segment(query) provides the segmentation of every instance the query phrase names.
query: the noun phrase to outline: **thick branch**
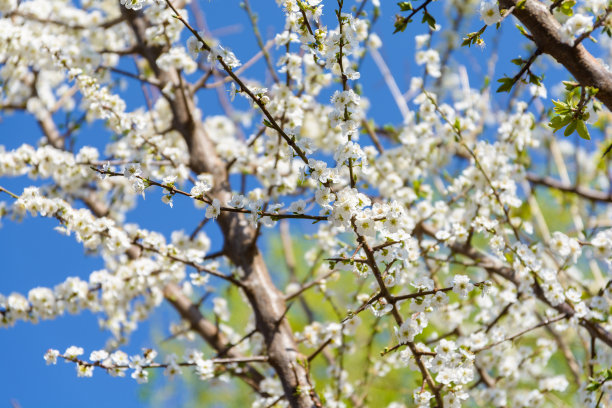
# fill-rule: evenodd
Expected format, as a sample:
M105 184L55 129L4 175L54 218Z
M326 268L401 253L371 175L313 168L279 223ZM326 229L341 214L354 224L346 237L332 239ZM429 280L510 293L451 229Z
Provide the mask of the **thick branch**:
M307 370L304 363L306 359L297 351L297 344L285 315L286 307L284 296L273 283L262 256L254 241L256 234L242 213L224 212L217 219L225 239L224 251L233 264L242 268L241 286L253 309L256 319L256 328L264 337L270 363L275 370L282 384L286 398L291 407L310 408L319 404L317 396L311 388ZM215 183L210 195L223 203L228 202L231 197L231 188L225 164L217 154L214 144L205 131L202 122L194 119L192 113L196 110L193 98L177 70L164 71L157 66L156 60L161 50L150 46L144 41L147 22L141 13L122 9L138 41L138 48L146 59L162 85L170 83L174 86L176 96L170 103L173 115L173 128L179 132L187 143L190 154L190 167L197 174L205 172L213 175ZM235 75L229 70L229 75L236 80Z
M507 9L514 7L513 13L518 19L529 31L539 50L550 55L570 72L582 86L590 86L600 89L596 97L603 102L609 110L612 110L612 72L608 71L597 59L590 54L581 43L576 46L568 45L561 40L560 31L561 26L551 13L546 5L536 0L527 0L522 7L516 7L520 0L499 0L500 8Z
M216 326L204 318L198 309L176 284L168 284L164 289L164 295L166 298L179 313L181 317L189 322L193 330L197 332L211 347L218 351L225 350L229 343L223 334L219 332ZM245 373L240 377L257 392L260 393L259 384L265 377L254 368L248 364ZM231 348L226 354L228 358L239 358L243 357Z

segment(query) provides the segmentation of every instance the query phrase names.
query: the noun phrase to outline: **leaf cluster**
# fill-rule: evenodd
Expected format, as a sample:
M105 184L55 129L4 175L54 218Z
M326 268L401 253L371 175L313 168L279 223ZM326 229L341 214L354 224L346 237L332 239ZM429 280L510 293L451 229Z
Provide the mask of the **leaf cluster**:
M397 13L396 18L394 25L395 28L394 33L406 31L405 30L408 24L413 21L412 18L418 11L423 10L423 16L421 22L427 24L431 30L435 30L436 26L436 21L434 17L428 12L426 6L431 0L429 0L414 10L414 8L411 1L406 1L398 2L397 4L399 7L401 12L411 12L407 17L403 17Z
M524 84L533 84L540 87L545 76L543 74L538 76L531 71L530 67L535 58L533 57L527 60L519 57L511 60L511 63L521 67L520 73L513 77L505 76L497 81L501 84L496 91L497 93L506 92L510 92L516 83L520 81ZM523 74L526 74L526 78L523 78Z
M583 139L590 140L590 135L586 123L590 116L589 112L586 111L588 101L596 94L598 90L592 87L581 87L576 83L564 81L567 92L565 100L561 100L553 101L554 106L553 111L555 113L548 124L555 132L565 127L564 136L569 136L575 132Z

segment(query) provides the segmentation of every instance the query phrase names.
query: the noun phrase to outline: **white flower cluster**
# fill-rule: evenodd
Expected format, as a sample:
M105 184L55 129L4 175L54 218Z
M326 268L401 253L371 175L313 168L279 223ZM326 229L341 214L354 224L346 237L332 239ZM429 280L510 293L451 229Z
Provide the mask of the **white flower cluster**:
M165 1L137 0L145 7L143 12L152 23L146 28L145 33L147 42L160 46L165 46L168 42L173 43L177 42L180 38L181 33L184 28L184 24L180 20L175 17L176 13L168 7ZM186 10L182 9L177 9L182 18L187 19L188 17Z
M47 364L56 364L58 357L63 358L66 363L74 362L76 365L77 375L80 377L92 377L95 366L101 368L107 371L107 373L114 377L125 377L128 368L132 370L131 377L136 380L139 384L147 383L149 374L148 369L153 368L165 367L164 374L171 377L181 372L181 368L177 360L176 354L168 354L163 365L155 362L158 352L152 349L143 349L143 354L130 356L121 350L117 350L111 353L105 350L97 350L90 352L89 361L80 359L80 356L84 354L83 348L75 346L69 346L62 355L57 349L50 349L45 353L44 358ZM193 353L189 352L185 357L187 363L196 366L196 372L202 367L211 367L206 369L212 373L204 379L213 377L214 371L214 366L211 360L203 360L200 353L197 359L193 357Z
M472 353L458 346L455 342L442 339L435 349L436 357L429 362L432 372L437 373L436 379L439 383L447 385L452 384L452 391L445 396L445 406L454 407L461 407L461 402L469 399L469 394L465 391L465 386L471 382L474 377L475 373L474 363L475 357Z
M233 52L223 47L219 44L215 44L217 45L212 46L210 51L207 57L207 61L218 68L222 70L222 66L219 60L223 60L224 63L231 69L238 68L241 64L239 60L238 60Z
M569 18L562 26L560 29L560 36L563 42L569 45L573 45L576 36L580 36L591 29L593 24L593 17L583 15L578 13Z
M144 5L149 1L146 0L121 0L121 4L125 6L128 9L138 10L142 9Z
M500 22L502 18L500 12L498 2L497 0L482 0L480 4L480 10L481 18L485 23L487 25L492 25Z
M597 404L598 394L583 384L573 367L588 366L600 392L612 389L612 353L608 350L612 289L606 282L612 260L609 197L600 198L611 184L607 173L587 150L551 138L539 111L548 85L533 86L531 102L512 102L506 113L498 109L488 90L473 90L461 67L455 70L433 46L439 26L416 38L416 64L426 68L423 77L411 78L408 93L393 96L402 114L399 126L384 126L366 117L369 101L358 70L364 56L382 45L373 28L380 2L358 2L358 16L340 1L337 13L325 13L322 0L277 0L285 12L285 25L273 41L282 51L275 62L264 51L270 83L243 78L238 56L201 31L203 42L185 29L187 10L179 9L179 19L163 0L82 1L83 10L61 1L0 2L0 11L15 13L0 20L0 105L33 114L46 136L36 148L28 144L9 151L0 145L0 176L29 176L47 184L28 188L10 205L0 204L0 215L19 220L28 214L58 219L58 232L73 236L90 252L104 258L104 267L85 278L69 277L54 287L35 287L25 294L0 295L0 327L20 321L35 322L85 310L98 314L101 327L114 335L107 349L94 351L83 361L83 349L72 345L63 354L51 348L44 356L49 365L61 358L76 364L77 376L90 378L97 366L121 378L128 373L141 384L148 381L150 369L162 368L167 376L181 375L187 365L202 380L237 374L257 388L254 407L287 406L283 381L269 371L234 363L226 352L272 360L270 338L263 335L261 309L239 328L229 326L237 319L235 296L208 295L226 287L210 281L210 275L236 287L245 304L256 305L253 287L278 281L268 276L257 242L260 226L275 227L279 218L286 266L292 271L284 294L271 290L272 309L299 298L309 322L283 325L279 336L296 327L297 352L311 351L308 361L323 353L329 369L310 372L318 380L298 389L300 395L318 394L329 407L365 404L371 378L383 379L393 370L416 371L423 381L411 392L416 406L460 407L470 400L481 406L539 406L552 393L578 392L581 403ZM199 307L208 308L217 332L213 346L227 358L208 359L190 343L181 362L173 353L160 364L153 349L131 357L116 348L161 304L168 289L177 286ZM159 189L167 206L191 199L200 211L196 232L172 231L168 237L124 222L147 188ZM71 123L64 138L45 127L63 112L83 112L83 121L103 120L113 137L104 151L89 146L70 153ZM558 15L561 39L570 45L593 30L595 16L608 16L609 3L601 0L586 0L574 8L572 17ZM146 91L147 108L132 109L115 79L126 72L120 62L125 54L137 56L136 75ZM200 94L229 82L236 75L229 100L240 92L253 109L244 112L232 110L220 91L225 113L205 114ZM535 189L549 180L533 175L541 170L533 152L549 154L563 185L544 197ZM368 369L363 382L347 367L366 343L373 349L389 341L380 360L367 355ZM285 231L290 218L306 233L304 258L297 260ZM498 1L480 1L480 17L487 26L502 20ZM195 340L190 321L170 324L172 339ZM212 254L206 231L210 225L223 231L226 246ZM118 7L142 11L129 14L144 24L135 35ZM572 160L581 173L573 185L564 162ZM556 372L557 358L568 358L569 374ZM315 310L313 301L335 313L331 319ZM596 350L576 351L596 337ZM600 205L584 204L590 193ZM227 253L235 244L245 253ZM569 216L556 216L567 205ZM282 318L294 319L295 308ZM301 282L304 266L311 270ZM77 208L80 200L90 209ZM300 222L316 223L306 229Z
M424 34L415 37L417 51L415 55L415 60L418 65L425 65L427 73L428 74L435 78L439 78L441 75L440 57L438 51L434 49L422 49L430 40L430 35Z
M332 126L340 126L344 134L354 134L359 127L360 111L360 97L352 89L347 91L336 91L331 99L334 109L330 114L330 118Z
M61 229L68 234L73 233L86 248L100 251L107 256L123 256L138 239L143 249L150 248L155 250L150 257L141 257L128 262L114 263L109 257L108 266L113 271L103 270L93 272L87 282L73 276L52 289L39 287L29 291L27 298L17 292L5 297L0 295L0 313L2 326L11 326L17 320L37 321L41 319L52 319L67 312L74 313L84 310L104 313L106 318L100 320L102 327L109 329L116 338L127 335L137 327L137 323L149 314L151 310L159 305L163 298L162 289L168 282L179 282L185 277L185 264L190 262L201 263L211 244L205 235L199 234L194 241L177 232L172 235L172 244L167 245L162 236L132 227L130 234L118 228L113 220L94 217L88 210L74 209L67 203L57 198L51 199L45 197L35 188L27 188L14 205L12 211L57 218L62 224Z
M169 70L171 68L179 69L183 71L188 74L194 73L197 67L197 63L188 55L183 47L173 47L167 52L158 57L157 61L157 65L161 68L165 70Z

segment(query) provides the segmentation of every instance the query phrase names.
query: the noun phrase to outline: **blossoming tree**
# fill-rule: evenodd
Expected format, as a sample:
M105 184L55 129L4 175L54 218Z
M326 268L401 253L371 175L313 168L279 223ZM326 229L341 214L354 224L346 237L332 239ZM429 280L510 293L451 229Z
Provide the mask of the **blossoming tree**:
M605 153L612 103L611 41L612 5L606 0L409 1L392 4L363 0L276 0L286 20L269 41L259 30L256 9L274 5L243 1L259 48L250 55L236 55L205 27L206 3L172 0L0 1L0 110L22 112L38 124L43 136L38 144L0 150L1 177L28 175L36 184L15 192L0 186L4 201L0 212L8 223L35 216L55 219L58 232L73 236L88 252L104 259L105 268L91 272L87 280L69 276L53 288L35 287L28 292L0 295L0 324L7 328L20 321L36 322L86 310L96 313L110 338L105 349L85 351L67 340L65 352L50 348L43 358L51 365L61 359L75 365L78 376L109 375L146 382L154 369L168 376L196 376L213 384L221 378L237 382L255 407L476 406L605 406L612 390L612 336L610 270L612 247L610 173ZM504 26L522 38L531 55L525 59L494 52L518 65L515 75L483 80L453 58L457 52L473 53ZM191 232L175 231L169 237L131 222L125 214L145 198L170 205L189 201L202 210ZM168 332L186 351L179 356L153 344L141 353L125 353L124 347L135 328L165 302L175 308L177 321ZM392 31L410 41L405 30L417 26L415 63L425 68L403 91L384 61L379 31ZM369 59L377 65L392 97L382 102L402 113L400 122L384 126L370 111L360 67ZM74 138L84 122L104 124L110 136L104 147L74 147ZM284 265L277 265L260 249L263 234L280 237ZM198 97L216 90L226 115L210 115ZM118 79L129 79L129 93L143 95L138 106L127 107ZM569 80L559 84L544 81L543 71L560 66ZM252 79L248 71L254 63L265 67L266 75ZM248 113L235 114L234 103L250 103ZM248 317L232 320L232 313L246 308ZM71 119L61 128L58 117L70 113ZM547 98L547 88L560 96L555 102ZM375 388L386 380L393 390ZM395 14L395 22L378 19ZM598 141L577 143L594 135Z

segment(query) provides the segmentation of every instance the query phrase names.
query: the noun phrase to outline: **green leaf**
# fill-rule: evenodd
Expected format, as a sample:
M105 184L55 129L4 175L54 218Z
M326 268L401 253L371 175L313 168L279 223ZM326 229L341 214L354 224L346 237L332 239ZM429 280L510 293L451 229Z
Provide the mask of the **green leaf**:
M506 77L498 80L497 82L500 82L502 85L498 87L499 88L495 91L498 93L505 92L509 92L512 88L514 84L514 80L511 78Z
M456 118L454 123L453 125L454 129L457 129L455 130L459 131L461 130L461 126L459 118Z
M599 89L595 87L593 87L587 86L586 89L589 95L591 96L595 96L599 91Z
M532 37L527 33L527 32L523 26L517 24L516 27L522 35L523 35L528 38Z
M537 86L541 85L541 78L538 76L531 73L529 73L529 83L537 85Z
M562 81L563 84L566 90L567 91L571 91L577 88L579 85L578 83L569 81Z
M576 129L578 122L578 120L572 120L566 128L564 132L564 136L570 136Z
M571 0L567 0L563 2L559 8L560 11L564 14L568 16L572 16L573 14L573 7L575 6L576 2L577 1Z
M602 105L600 101L594 100L593 103L593 109L596 113L597 112L601 110L602 110Z
M404 1L402 2L397 3L400 8L401 11L409 11L414 10L410 1Z
M586 390L591 392L595 391L599 388L601 384L598 382L591 382L586 388Z
M263 122L263 124L267 127L274 129L275 129L275 128L271 122L266 119L264 119Z
M398 15L396 15L396 19L394 25L395 29L394 34L401 31L402 32L406 29L407 25L410 20L404 18Z
M577 120L578 123L576 127L576 130L581 138L588 140L590 140L590 135L587 127L584 121L582 120Z
M554 132L566 126L572 119L571 115L560 115L552 118L548 125L550 127L554 129Z
M571 113L571 109L570 105L565 102L560 101L556 101L552 100L553 104L555 105L554 110L557 114L566 114Z
M431 15L426 11L424 11L422 22L423 23L427 23L432 30L435 30L436 22L432 15Z
M480 38L479 34L476 32L472 32L474 33L470 33L463 39L462 46L466 46L467 45L469 47L475 43L477 42L478 38Z

